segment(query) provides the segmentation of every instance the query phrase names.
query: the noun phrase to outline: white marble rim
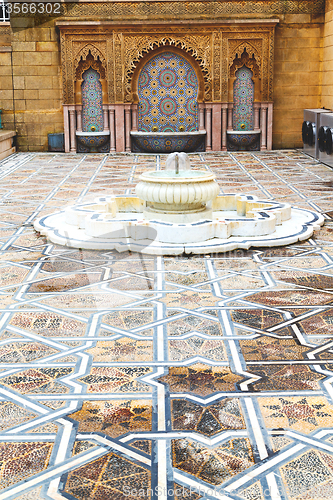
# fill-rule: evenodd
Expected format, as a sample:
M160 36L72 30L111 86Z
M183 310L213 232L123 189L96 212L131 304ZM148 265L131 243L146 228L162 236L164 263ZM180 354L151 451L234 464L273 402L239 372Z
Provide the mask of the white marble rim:
M227 135L257 135L261 134L261 130L247 130L249 131L243 130L240 131L236 130L227 130Z
M76 131L76 135L79 136L91 136L95 137L100 136L105 136L110 135L110 131L106 131L92 132L86 132Z
M193 136L201 136L206 135L206 130L201 130L203 131L199 131L177 132L155 132L135 131L131 131L130 134L135 137L136 136L154 136L163 137L168 136L175 137L182 136L180 137Z

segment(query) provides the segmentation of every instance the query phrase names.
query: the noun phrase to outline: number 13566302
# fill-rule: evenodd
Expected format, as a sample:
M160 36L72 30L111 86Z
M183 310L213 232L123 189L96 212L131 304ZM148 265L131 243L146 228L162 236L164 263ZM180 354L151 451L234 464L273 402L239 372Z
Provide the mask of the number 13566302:
M61 3L53 2L7 2L6 5L6 9L9 15L14 16L23 16L46 15L50 16L55 15L61 15Z

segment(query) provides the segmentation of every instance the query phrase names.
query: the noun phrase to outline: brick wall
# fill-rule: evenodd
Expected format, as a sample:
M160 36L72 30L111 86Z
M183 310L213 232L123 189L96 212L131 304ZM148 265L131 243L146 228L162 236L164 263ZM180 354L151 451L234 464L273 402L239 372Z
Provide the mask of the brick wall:
M0 107L7 108L6 119L6 128L10 122L14 124L14 120L12 112L12 83L14 87L15 109L15 125L18 135L18 149L22 151L34 151L47 150L47 133L63 132L63 121L61 101L60 57L58 36L53 22L45 23L40 26L31 26L33 18L12 18L12 33L11 42L12 52L0 55L6 57L6 62L10 64L10 57L12 57L12 76L10 66L6 66L8 75L1 78L5 86L4 95L0 95L1 100Z
M322 51L324 27L324 16L313 16L309 14L284 15L276 29L274 67L274 113L273 136L273 148L287 148L302 147L301 130L304 108L317 108L321 106Z
M13 89L12 82L11 59L11 32L9 23L1 23L0 26L0 109L2 109L2 122L5 129L14 129L13 106Z
M327 107L325 108L333 109L333 0L326 0L325 28L324 32L323 47L324 45L323 54L323 63L322 86L322 106Z

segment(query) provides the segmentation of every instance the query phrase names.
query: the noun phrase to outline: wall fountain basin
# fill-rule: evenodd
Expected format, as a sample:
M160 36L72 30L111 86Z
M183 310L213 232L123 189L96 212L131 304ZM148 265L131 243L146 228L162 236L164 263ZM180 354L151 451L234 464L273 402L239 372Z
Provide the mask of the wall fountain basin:
M110 131L88 132L84 132L76 131L76 136L77 140L78 148L77 147L78 152L108 152L103 149L108 144L110 136Z
M187 153L199 150L204 150L204 144L206 133L205 129L201 131L183 132L155 132L131 131L132 145L132 150L136 152L157 153L186 152Z
M227 149L233 151L260 151L260 141L261 131L245 130L238 131L236 130L227 130Z
M323 216L318 213L270 200L258 200L255 196L239 194L228 194L218 195L219 187L212 172L187 170L189 160L176 153L166 165L170 170L145 172L140 177L140 181L136 188L136 196L106 196L97 198L94 202L70 206L61 211L38 219L34 224L35 229L46 236L54 243L75 248L126 251L130 250L155 255L200 254L210 252L225 252L240 248L247 249L251 247L270 247L290 244L308 239L324 222Z

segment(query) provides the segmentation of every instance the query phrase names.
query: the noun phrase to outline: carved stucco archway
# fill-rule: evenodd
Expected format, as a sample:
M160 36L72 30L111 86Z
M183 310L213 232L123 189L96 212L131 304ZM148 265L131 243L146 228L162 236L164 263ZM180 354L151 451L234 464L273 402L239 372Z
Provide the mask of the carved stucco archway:
M204 102L205 96L206 81L200 65L194 58L191 54L177 47L169 45L165 45L155 49L146 54L144 54L142 58L135 67L132 73L131 82L131 90L130 94L132 103L137 104L139 100L138 97L138 80L140 73L142 69L149 60L153 58L157 55L166 51L175 53L187 60L190 65L194 70L198 79L199 89L197 100L199 102Z
M274 33L275 20L270 20L263 23L247 26L242 24L214 26L197 25L189 27L183 26L143 26L139 28L135 26L113 27L105 25L87 26L79 22L77 27L61 21L57 23L61 32L61 51L63 82L63 102L71 105L74 101L74 81L76 67L81 58L86 58L89 52L101 61L105 69L110 103L132 103L133 99L131 81L135 69L144 56L154 50L168 46L181 49L197 62L203 75L204 83L204 92L203 101L208 102L227 102L229 69L237 53L247 49L249 53L254 54L259 67L262 84L263 100L272 100Z
M261 78L262 76L262 59L261 55L256 47L248 41L243 41L236 47L233 50L229 55L228 73L228 77L235 76L230 74L230 70L236 59L241 59L244 52L247 53L251 60L251 55L257 65L260 74L255 74L255 70L254 73L255 76Z
M76 65L78 65L81 60L86 60L89 54L93 55L92 56L95 60L99 59L101 62L104 68L105 71L106 69L106 60L102 52L95 44L88 43L82 48L81 48L75 56Z
M210 36L193 36L189 35L181 37L164 36L160 35L154 39L148 38L145 36L135 38L136 47L135 48L129 39L124 41L125 49L125 70L124 74L125 86L125 102L135 102L137 97L133 88L132 80L137 76L137 68L141 67L142 61L159 50L173 50L179 53L188 60L195 69L200 82L200 101L210 101L212 97L211 55L209 50ZM200 38L206 38L206 40L200 40Z
M85 48L85 50L79 53L76 59L77 65L75 71L75 94L74 98L75 104L82 105L82 96L81 89L83 81L83 73L90 68L94 69L99 73L100 77L100 81L102 86L103 98L103 104L108 104L108 97L106 75L106 71L105 67L100 59L99 51L94 51L94 57L88 44Z
M245 66L251 70L253 74L252 78L254 85L254 92L255 90L254 100L258 102L262 100L261 77L262 72L261 70L260 57L256 55L256 51L252 50L252 46L247 43L242 43L234 51L234 58L229 66L228 71L228 98L229 102L233 102L234 99L233 92L236 75L237 70L244 66Z

